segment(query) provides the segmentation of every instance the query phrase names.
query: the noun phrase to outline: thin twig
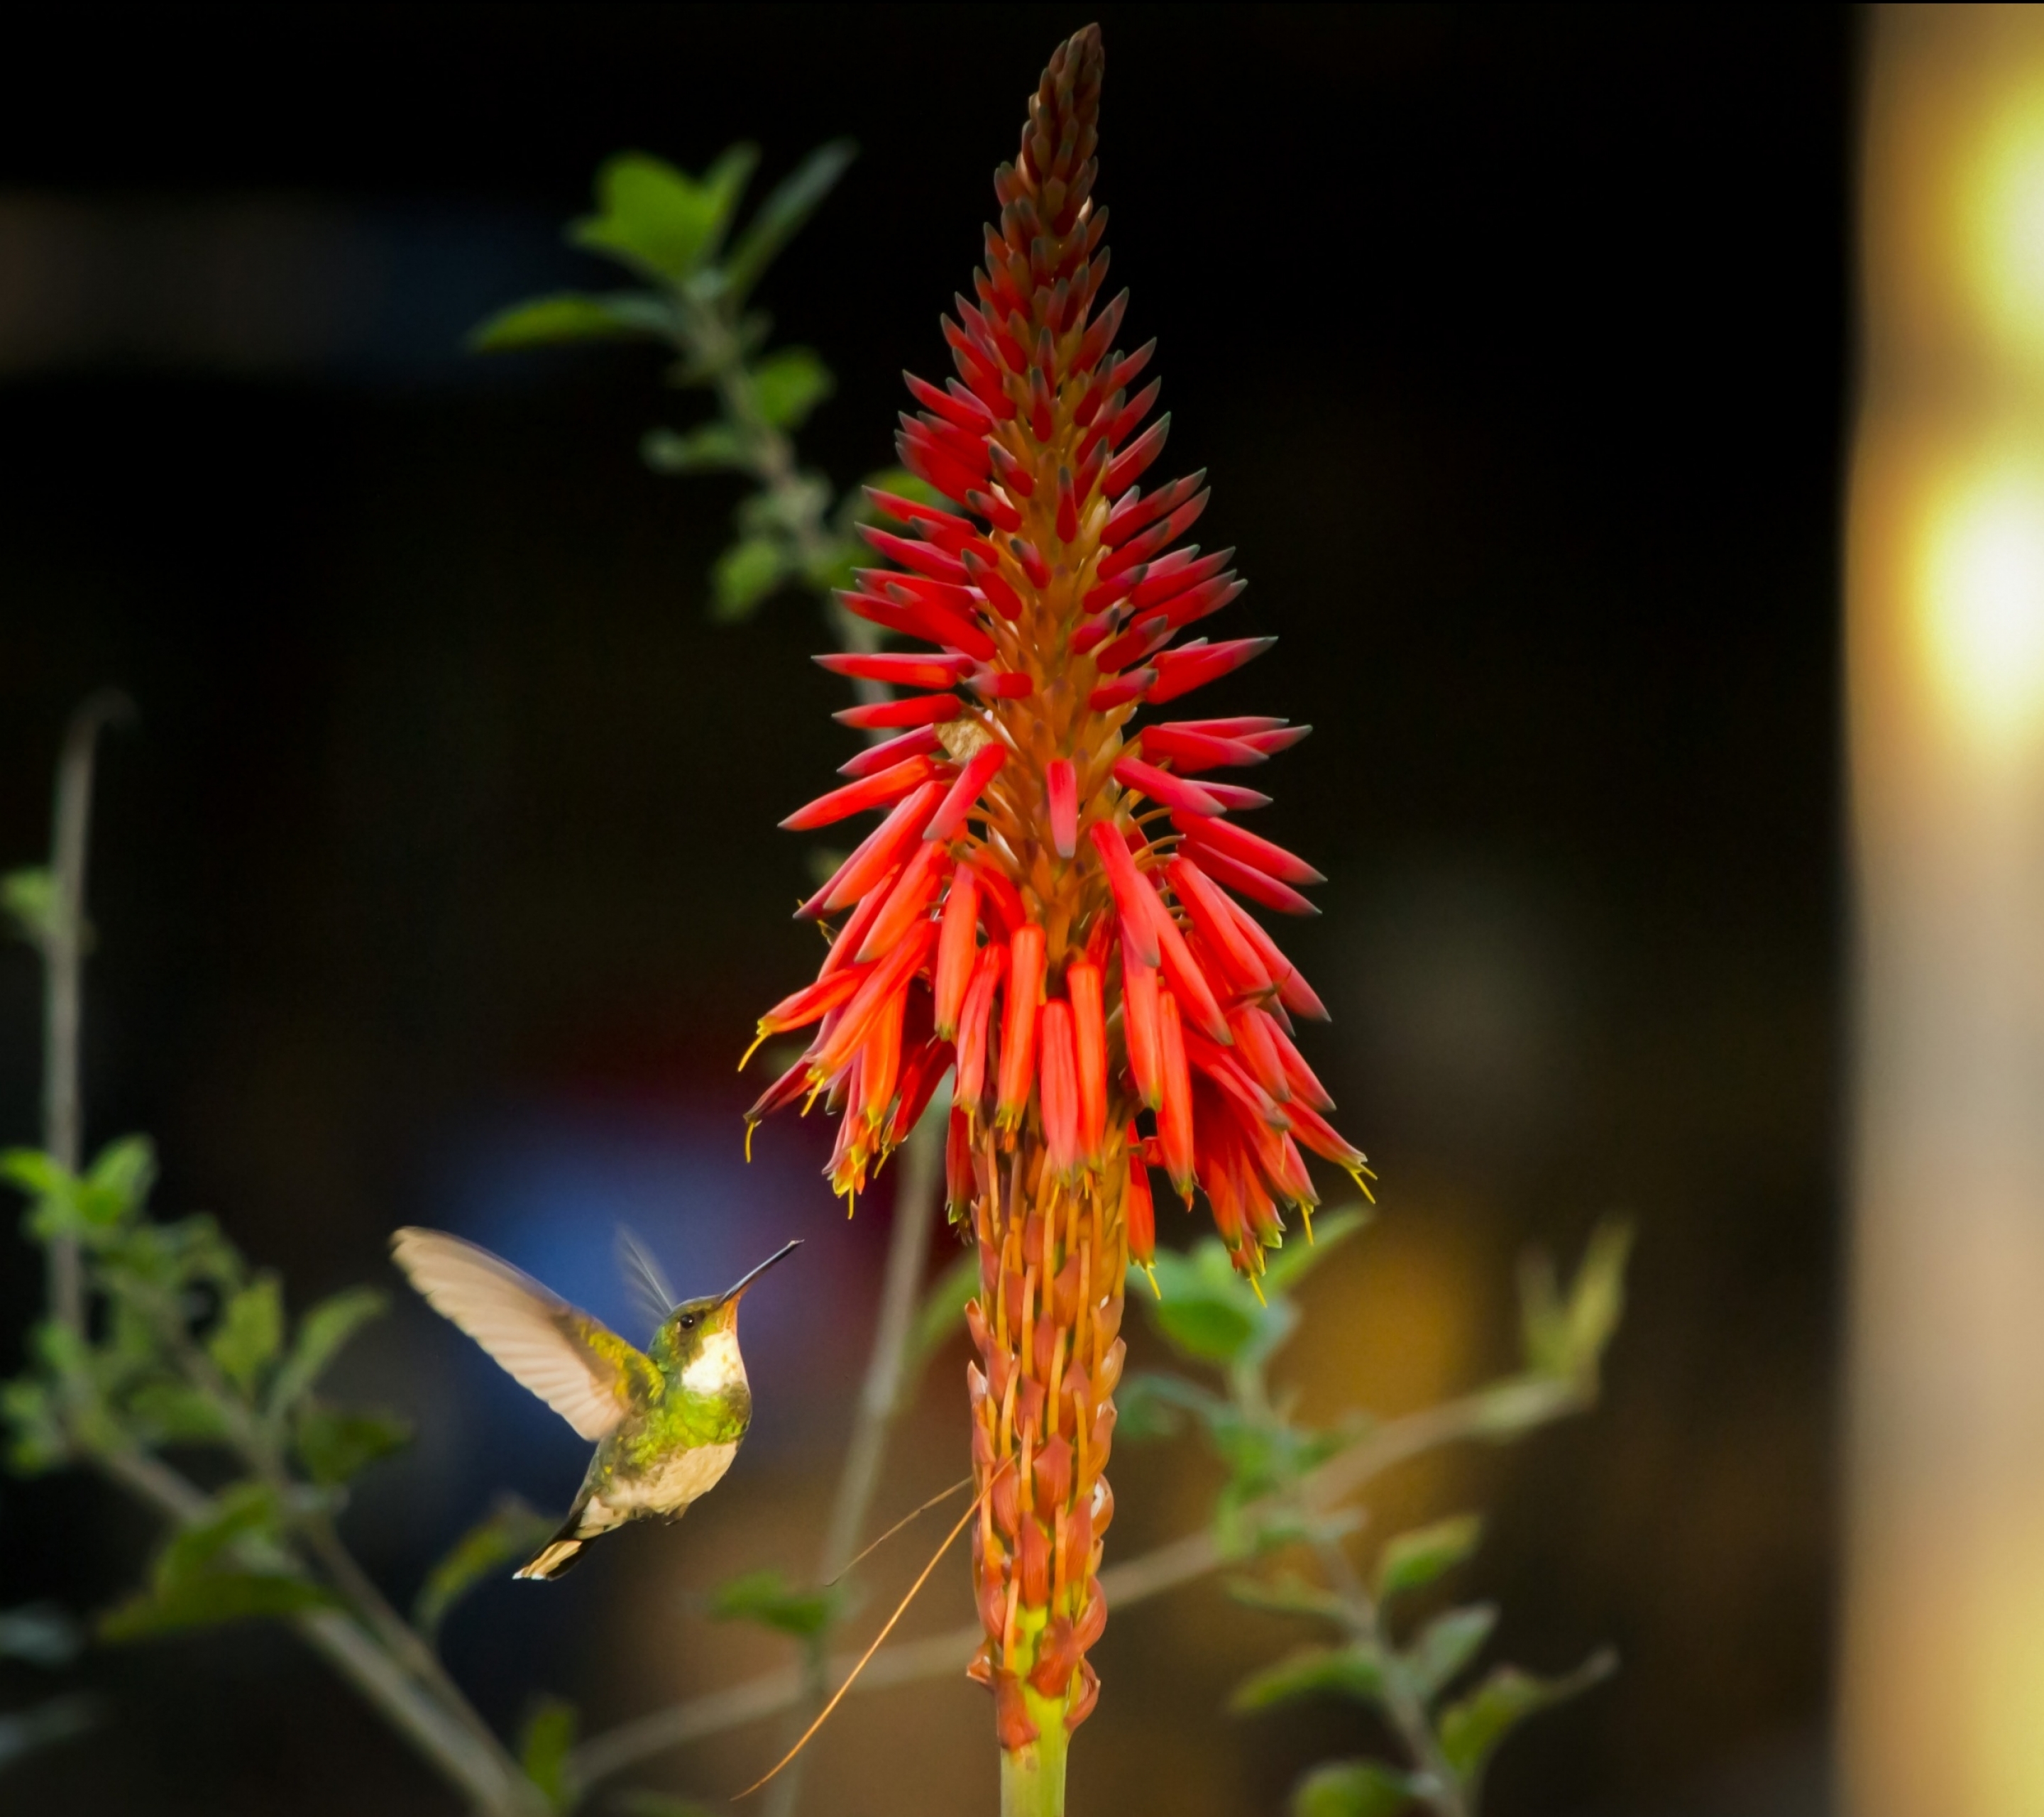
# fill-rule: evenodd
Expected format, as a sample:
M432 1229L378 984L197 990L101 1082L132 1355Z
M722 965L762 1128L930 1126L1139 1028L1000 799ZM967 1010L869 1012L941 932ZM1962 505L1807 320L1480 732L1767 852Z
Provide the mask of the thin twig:
M86 888L93 773L97 738L102 727L132 717L133 704L118 691L102 690L75 709L68 724L56 775L53 808L50 919L43 939L45 985L44 1149L67 1174L79 1171L83 1152L81 1034ZM47 1258L48 1298L52 1316L74 1334L84 1331L85 1303L79 1253L75 1237L66 1231L50 1242Z
M1594 1387L1546 1377L1525 1376L1381 1426L1318 1468L1301 1484L1298 1494L1309 1508L1324 1511L1345 1500L1372 1480L1410 1458L1450 1443L1491 1439L1584 1411L1594 1401ZM668 1750L779 1713L803 1697L805 1681L797 1668L790 1667L620 1725L584 1742L571 1757L576 1784L589 1786ZM1101 1573L1101 1590L1112 1608L1122 1609L1201 1578L1227 1563L1209 1531L1201 1530ZM864 1693L962 1672L984 1634L976 1623L941 1635L882 1650L858 1682ZM1281 1512L1275 1497L1247 1511L1251 1515ZM850 1669L854 1655L832 1658L832 1677Z

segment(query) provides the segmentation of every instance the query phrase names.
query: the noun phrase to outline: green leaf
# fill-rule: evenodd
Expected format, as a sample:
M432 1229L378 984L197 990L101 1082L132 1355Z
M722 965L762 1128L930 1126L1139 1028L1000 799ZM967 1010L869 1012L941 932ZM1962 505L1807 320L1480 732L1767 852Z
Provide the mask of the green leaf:
M910 1373L920 1370L946 1344L964 1331L964 1308L979 1291L980 1270L977 1250L966 1250L950 1264L927 1292L917 1313L909 1347Z
M7 1468L13 1474L29 1477L59 1468L67 1461L71 1447L53 1396L46 1385L31 1376L22 1376L0 1385L0 1416L8 1428Z
M856 154L856 146L850 140L838 140L820 147L769 194L736 243L724 267L726 288L734 300L742 300L789 241L836 185Z
M313 1401L299 1403L294 1432L295 1453L314 1481L326 1487L345 1483L369 1465L402 1448L413 1435L410 1423L396 1414L376 1410L332 1408Z
M179 1529L163 1546L152 1568L153 1581L159 1592L204 1573L226 1550L244 1539L256 1537L275 1538L281 1512L275 1492L263 1484L248 1480L230 1486L218 1495L210 1518Z
M83 1214L92 1223L109 1225L138 1213L144 1206L155 1183L157 1169L152 1143L144 1135L129 1135L107 1143L94 1159L83 1178Z
M713 616L718 622L730 623L744 620L777 588L790 571L786 546L777 539L751 536L728 547L717 559L711 571L713 602Z
M286 1619L319 1609L340 1606L328 1592L310 1581L283 1573L224 1570L206 1572L120 1605L102 1616L96 1627L102 1641L124 1643L168 1632L218 1625L249 1619Z
M293 1347L271 1386L267 1405L273 1416L290 1408L313 1386L357 1330L387 1310L388 1297L378 1289L361 1287L343 1291L314 1304L301 1317Z
M645 291L619 291L605 294L559 293L513 305L488 318L471 332L467 344L476 351L501 351L543 345L626 339L671 338L678 330L672 308L661 298Z
M535 1702L526 1719L519 1742L519 1761L526 1775L556 1811L567 1811L575 1801L576 1788L572 1783L570 1758L577 1734L579 1722L574 1706L557 1698L543 1698Z
M36 945L46 945L55 935L59 911L58 893L53 874L45 867L25 867L0 875L0 912L13 921L20 936Z
M283 1319L281 1287L275 1276L266 1273L231 1296L206 1341L207 1352L229 1380L245 1393L252 1393L258 1379L278 1358L282 1346Z
M0 1657L20 1660L52 1670L71 1662L83 1648L83 1637L79 1626L68 1612L56 1604L45 1602L18 1606L0 1612Z
M172 1379L163 1378L142 1382L124 1397L125 1408L131 1418L158 1443L210 1443L230 1438L234 1427L225 1408L207 1392Z
M1573 1697L1610 1676L1617 1668L1616 1654L1604 1648L1562 1677L1543 1678L1509 1665L1495 1669L1470 1694L1442 1711L1439 1722L1439 1745L1449 1765L1467 1786L1477 1786L1492 1754L1510 1731L1528 1716Z
M798 1638L807 1638L821 1631L834 1620L843 1603L843 1595L836 1587L801 1591L789 1587L780 1571L768 1567L728 1581L711 1593L705 1611L714 1620L747 1619Z
M1325 1763L1309 1771L1294 1788L1289 1807L1290 1817L1393 1817L1408 1808L1417 1796L1414 1777L1378 1762L1362 1760Z
M1531 1251L1521 1260L1520 1277L1523 1339L1527 1363L1537 1373L1594 1389L1603 1353L1623 1317L1625 1270L1632 1239L1631 1227L1623 1220L1606 1219L1593 1231L1573 1282L1565 1297L1558 1286L1552 1260L1543 1251Z
M751 369L751 375L758 405L766 421L775 427L790 430L798 429L815 407L835 393L835 378L819 356L806 347L790 347L776 351Z
M571 223L567 236L572 243L619 260L649 276L678 282L715 255L758 156L755 148L741 144L729 148L700 181L648 153L626 152L611 157L599 170L595 185L599 213Z
M539 1512L515 1495L504 1494L497 1500L489 1513L466 1532L429 1570L413 1606L413 1624L430 1638L436 1635L451 1608L485 1580L527 1556L551 1534L559 1522Z
M1358 1644L1343 1647L1315 1646L1301 1648L1244 1681L1231 1697L1231 1708L1239 1713L1261 1710L1304 1696L1332 1693L1374 1704L1381 1700L1385 1688L1384 1662L1376 1653Z
M1472 1555L1481 1541L1481 1518L1467 1515L1451 1517L1396 1536L1384 1546L1377 1566L1375 1594L1380 1603L1399 1594L1424 1588Z
M71 1177L51 1154L36 1148L13 1148L0 1154L0 1175L33 1199L55 1196L71 1185Z
M1269 1581L1238 1577L1228 1579L1226 1588L1231 1598L1245 1606L1274 1613L1309 1615L1335 1622L1343 1619L1346 1611L1339 1597L1292 1572L1281 1573Z
M1234 1362L1258 1335L1262 1312L1253 1292L1227 1264L1219 1242L1206 1239L1189 1254L1158 1250L1153 1262L1158 1298L1140 1278L1130 1297L1141 1303L1162 1336L1181 1354L1205 1362L1226 1364ZM1223 1271L1204 1264L1208 1248L1223 1254Z
M1316 1215L1312 1222L1311 1241L1295 1237L1268 1254L1262 1281L1266 1297L1291 1290L1312 1270L1371 1221L1374 1213L1366 1207L1354 1206Z
M736 432L723 422L711 422L685 434L660 428L649 430L640 444L642 459L651 469L663 474L697 473L741 467L745 463L745 451Z
M1453 1609L1430 1621L1402 1657L1408 1674L1423 1702L1430 1700L1473 1661L1494 1628L1498 1612L1495 1604L1482 1604Z

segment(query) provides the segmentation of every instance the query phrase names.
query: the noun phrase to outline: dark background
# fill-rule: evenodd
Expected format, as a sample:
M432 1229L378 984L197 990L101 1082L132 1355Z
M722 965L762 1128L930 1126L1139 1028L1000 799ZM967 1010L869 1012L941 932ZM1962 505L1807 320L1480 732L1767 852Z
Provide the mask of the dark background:
M163 1147L166 1210L209 1207L304 1300L386 1270L387 1230L413 1220L468 1228L599 1304L620 1212L709 1286L792 1231L815 1239L747 1332L762 1421L736 1476L675 1537L626 1541L557 1591L489 1592L451 1630L451 1661L506 1724L536 1690L575 1696L593 1728L779 1657L687 1612L682 1592L814 1548L862 1348L886 1208L836 1217L813 1126L766 1130L753 1172L737 1171L736 1054L758 1008L805 974L802 846L772 826L847 755L813 606L790 596L739 629L707 623L702 586L737 490L645 473L637 436L700 409L632 353L472 361L457 336L497 304L601 274L555 243L604 154L640 146L697 169L735 137L760 140L770 179L826 136L855 136L860 161L765 288L783 336L818 347L841 377L804 445L841 484L888 460L899 368L940 369L936 312L967 279L1035 72L1083 14L1049 8L69 8L17 30L0 133L0 864L34 862L46 845L48 766L68 709L102 682L132 693L140 721L107 747L93 878L90 1135L146 1128ZM1275 710L1319 728L1278 765L1264 828L1328 871L1323 920L1281 930L1337 1014L1310 1051L1384 1177L1382 1221L1315 1285L1294 1368L1316 1406L1411 1407L1510 1363L1512 1258L1535 1239L1571 1251L1608 1209L1639 1220L1635 1292L1601 1411L1508 1453L1451 1459L1391 1485L1377 1523L1485 1504L1493 1533L1467 1583L1504 1602L1503 1650L1545 1669L1615 1641L1623 1676L1505 1750L1496 1812L1803 1812L1820 1800L1832 1586L1838 868L1835 512L1847 361L1846 219L1854 23L1844 10L1109 7L1102 194L1135 338L1158 335L1175 471L1212 470L1207 542L1236 544L1253 586L1232 622L1284 640L1205 711ZM240 1632L94 1658L77 1677L112 1700L109 1727L13 1770L25 1806L164 1812L446 1809L425 1772L286 1639ZM1274 1811L1299 1769L1368 1738L1339 1709L1238 1721L1220 1713L1228 1685L1297 1637L1204 1586L1118 1617L1097 1657L1108 1690L1074 1754L1075 1808ZM558 1502L578 1467L572 1439L410 1305L348 1367L423 1423L421 1452L366 1486L352 1531L402 1593L501 1481ZM987 1806L993 1758L982 1694L943 1683L854 1704L820 1745L809 1807L855 1814ZM63 1479L0 1487L0 1600L102 1604L129 1582L150 1535L97 1484ZM24 948L0 961L0 1139L34 1139L38 986ZM1118 1454L1120 1557L1196 1519L1208 1479L1196 1463ZM928 1383L880 1512L904 1508L956 1473L963 1429L956 1354ZM724 1795L771 1758L763 1729L660 1762L646 1782ZM31 1254L10 1237L0 1266L0 1349L33 1313ZM919 1619L962 1619L963 1567Z

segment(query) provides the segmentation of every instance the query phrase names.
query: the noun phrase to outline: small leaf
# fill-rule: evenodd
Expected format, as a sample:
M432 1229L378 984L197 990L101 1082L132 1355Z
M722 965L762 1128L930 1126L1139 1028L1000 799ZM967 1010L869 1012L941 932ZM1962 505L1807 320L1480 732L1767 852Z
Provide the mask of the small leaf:
M1408 1676L1423 1702L1430 1700L1472 1661L1493 1630L1499 1613L1495 1604L1469 1605L1447 1611L1430 1621L1402 1657Z
M83 1180L85 1216L95 1223L112 1224L141 1211L156 1181L157 1170L153 1145L147 1136L129 1135L109 1143L93 1160Z
M344 1290L314 1304L301 1317L292 1349L271 1386L267 1405L273 1416L290 1408L312 1387L359 1328L387 1310L388 1297L379 1290L365 1287Z
M1378 1762L1362 1760L1325 1763L1309 1771L1294 1788L1289 1807L1290 1817L1393 1817L1408 1808L1417 1796L1414 1777Z
M1603 1352L1623 1316L1624 1274L1632 1236L1631 1225L1623 1220L1606 1219L1593 1231L1573 1282L1565 1297L1558 1285L1553 1261L1543 1251L1529 1251L1520 1266L1523 1339L1528 1366L1535 1372L1594 1389Z
M487 1578L528 1555L551 1534L559 1523L534 1509L514 1494L501 1495L485 1518L471 1527L429 1570L413 1606L413 1624L430 1638L435 1636L451 1608Z
M295 1453L314 1481L325 1487L346 1483L369 1465L402 1448L409 1440L413 1431L409 1422L393 1413L366 1409L342 1410L305 1400L298 1405L294 1433Z
M641 439L640 452L646 466L664 474L696 473L735 468L744 465L745 451L736 432L723 422L711 422L685 434L659 428L650 431Z
M25 867L0 875L0 911L13 921L18 935L36 945L46 945L55 935L59 911L58 894L53 875L46 867Z
M828 368L814 351L801 346L778 349L752 369L751 375L759 410L774 427L791 430L799 428L815 407L833 394L836 383Z
M977 1252L970 1250L957 1258L929 1288L917 1312L909 1348L910 1370L917 1370L955 1337L964 1332L964 1308L980 1289L980 1270Z
M1199 1266L1196 1256L1159 1249L1153 1263L1158 1293L1153 1296L1147 1281L1138 1281L1139 1290L1129 1296L1142 1304L1162 1336L1181 1354L1202 1362L1225 1364L1234 1361L1258 1335L1260 1308L1251 1289L1229 1270L1224 1277Z
M835 186L856 155L856 148L850 140L838 140L820 147L769 194L736 243L724 267L726 288L734 299L742 300L805 221Z
M566 1811L574 1804L576 1788L572 1783L570 1758L579 1726L575 1707L558 1698L543 1698L535 1702L524 1723L519 1745L519 1757L522 1769L555 1811Z
M1374 1214L1368 1208L1356 1206L1315 1215L1310 1243L1302 1236L1289 1239L1279 1249L1268 1254L1262 1282L1266 1296L1289 1291L1339 1247L1370 1222Z
M1396 1536L1385 1544L1377 1566L1375 1594L1379 1601L1424 1587L1473 1554L1481 1542L1483 1525L1479 1516L1460 1515Z
M282 1573L221 1570L205 1572L124 1604L102 1615L96 1627L101 1639L110 1642L126 1642L162 1634L253 1619L284 1619L337 1605L334 1598L321 1587L305 1579Z
M640 152L619 154L607 160L598 172L595 187L601 213L571 223L567 236L573 244L613 257L648 275L669 280L682 280L707 258L713 257L758 156L753 148L740 145L729 149L699 182L663 160Z
M1231 1697L1230 1707L1238 1713L1260 1710L1304 1696L1331 1692L1372 1704L1381 1700L1385 1683L1383 1661L1374 1653L1359 1646L1338 1647L1314 1646L1301 1649L1243 1681Z
M206 1391L169 1378L142 1382L125 1397L125 1408L131 1418L160 1443L206 1443L223 1441L231 1436L234 1427L226 1409Z
M0 1416L8 1427L7 1467L12 1473L25 1477L60 1468L68 1459L70 1446L55 1400L48 1386L32 1376L22 1376L0 1385Z
M32 1198L53 1197L69 1185L71 1177L53 1157L39 1149L13 1148L0 1154L0 1174Z
M1617 1668L1616 1654L1604 1648L1573 1671L1560 1677L1543 1678L1509 1665L1496 1668L1470 1694L1442 1711L1438 1725L1441 1749L1449 1765L1467 1786L1477 1787L1492 1753L1513 1728L1530 1715L1573 1697L1611 1675Z
M1245 1606L1275 1613L1309 1615L1334 1621L1343 1619L1346 1611L1339 1597L1293 1573L1285 1572L1267 1581L1239 1577L1228 1579L1226 1587L1231 1598Z
M735 623L750 617L761 602L775 590L790 570L785 545L774 538L750 537L726 548L713 565L711 575L713 598L713 616L718 622Z
M0 1612L0 1658L18 1659L48 1669L63 1666L75 1658L83 1646L83 1637L79 1626L68 1612L54 1603L44 1602L23 1605Z
M801 1638L815 1635L832 1623L842 1604L842 1594L836 1589L796 1590L788 1586L780 1572L770 1567L728 1581L710 1595L705 1611L716 1620L747 1619Z
M601 294L563 293L535 298L505 309L486 320L471 332L467 344L476 351L501 351L541 345L628 339L670 338L678 331L673 310L663 299L647 291L620 291Z
M229 1380L245 1393L252 1392L258 1379L277 1358L282 1344L283 1319L280 1285L275 1275L265 1274L232 1295L206 1340L207 1352Z
M265 1484L247 1481L229 1486L218 1495L209 1518L177 1530L164 1544L152 1568L153 1581L160 1592L205 1573L225 1551L240 1540L254 1536L275 1537L281 1513L275 1494Z

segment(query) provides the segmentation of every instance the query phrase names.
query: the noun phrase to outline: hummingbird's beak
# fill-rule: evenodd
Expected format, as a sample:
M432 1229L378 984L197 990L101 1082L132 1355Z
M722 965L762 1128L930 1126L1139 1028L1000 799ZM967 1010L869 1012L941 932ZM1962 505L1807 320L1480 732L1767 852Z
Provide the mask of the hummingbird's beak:
M735 1304L760 1277L801 1247L801 1239L794 1239L750 1271L720 1298L723 1304Z

